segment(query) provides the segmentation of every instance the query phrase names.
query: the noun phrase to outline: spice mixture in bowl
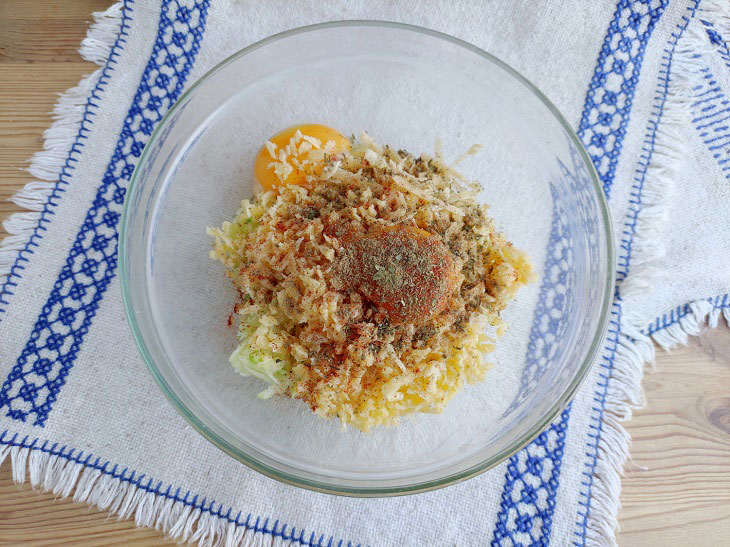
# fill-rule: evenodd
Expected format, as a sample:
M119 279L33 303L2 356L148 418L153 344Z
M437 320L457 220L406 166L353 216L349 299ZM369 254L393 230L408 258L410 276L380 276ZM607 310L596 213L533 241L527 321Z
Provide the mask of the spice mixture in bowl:
M171 403L196 430L234 458L275 479L310 489L356 496L398 495L446 486L488 470L523 447L557 416L573 396L600 346L610 308L613 254L610 220L595 172L573 131L555 107L522 76L491 55L451 37L415 27L386 23L344 21L289 31L237 52L206 52L227 59L205 75L195 67L188 90L161 121L140 158L126 197L119 247L121 287L132 331L150 370ZM312 123L283 137L276 132L307 120ZM476 142L484 146L478 154L462 154ZM444 141L433 154L435 137Z
M266 398L277 393L304 400L316 414L368 431L372 426L392 423L398 416L416 411L437 413L466 382L482 381L489 366L485 356L494 346L496 332L501 331L500 312L531 273L525 255L513 247L494 227L486 206L475 200L480 188L437 157L413 154L378 144L367 135L337 151L334 139L324 142L304 132L312 125L283 132L290 139L280 150L269 140L260 153L269 159L273 174L263 171L261 182L272 187L243 202L235 220L208 232L216 239L212 256L222 262L238 293L231 321L236 322L240 344L229 359L238 372L267 381L271 386L258 396ZM310 173L287 185L289 179L306 169Z

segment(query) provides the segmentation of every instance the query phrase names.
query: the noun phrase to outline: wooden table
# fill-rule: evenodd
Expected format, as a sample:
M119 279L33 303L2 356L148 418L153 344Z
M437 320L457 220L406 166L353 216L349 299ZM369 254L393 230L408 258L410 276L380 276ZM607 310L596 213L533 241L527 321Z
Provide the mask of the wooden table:
M730 545L730 331L724 326L669 354L659 352L655 371L646 374L643 384L649 404L625 424L633 439L632 460L627 463L622 487L619 543L624 546L671 545ZM0 219L20 209L7 201L30 177L21 167L28 166L27 160L42 147L42 133L50 123L49 113L59 93L76 84L80 77L96 67L80 59L77 50L89 22L91 12L106 9L111 0L0 0L0 189ZM158 531L136 528L132 521L119 521L93 509L65 500L55 500L53 495L34 492L29 486L13 484L7 462L0 470L0 542L12 544L22 541L43 544L107 545L114 543L130 545L158 545L163 541Z

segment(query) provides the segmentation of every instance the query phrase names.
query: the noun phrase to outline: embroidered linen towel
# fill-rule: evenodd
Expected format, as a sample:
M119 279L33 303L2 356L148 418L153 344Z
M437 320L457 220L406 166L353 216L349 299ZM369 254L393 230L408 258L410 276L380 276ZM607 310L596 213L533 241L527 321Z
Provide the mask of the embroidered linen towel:
M139 525L157 526L177 539L234 545L484 545L599 545L613 543L622 465L629 445L620 423L640 401L641 366L653 356L652 338L667 347L730 315L728 260L730 253L730 102L730 9L724 1L662 0L549 1L538 6L526 1L459 2L307 1L293 3L192 0L126 0L97 15L80 52L101 67L61 98L43 150L33 160L31 172L36 179L14 198L30 211L10 217L0 256L0 462L10 455L17 482L27 477L37 486L135 518ZM151 131L185 88L226 56L273 33L308 24L339 19L373 19L399 21L432 28L466 40L506 61L532 81L554 102L577 131L597 168L611 208L618 251L616 294L608 336L600 356L574 401L534 442L491 471L456 486L425 494L389 499L348 499L300 490L258 475L219 451L188 426L163 397L138 354L124 316L117 275L116 246L124 190Z

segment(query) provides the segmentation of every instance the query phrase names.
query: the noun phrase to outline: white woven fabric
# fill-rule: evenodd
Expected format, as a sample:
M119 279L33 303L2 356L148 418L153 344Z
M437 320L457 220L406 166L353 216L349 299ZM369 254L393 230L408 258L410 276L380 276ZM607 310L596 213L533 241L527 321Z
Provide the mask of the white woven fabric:
M730 63L728 7L723 1L668 0L581 2L469 2L307 1L280 3L192 0L130 0L99 15L80 51L101 68L61 98L43 151L34 158L31 173L37 179L14 198L29 211L6 220L7 237L0 248L0 459L12 456L15 480L24 481L27 467L32 484L136 518L139 525L156 526L182 540L250 545L281 544L460 545L596 545L613 543L620 484L618 474L627 454L627 437L619 423L641 399L640 384L643 363L654 356L650 335L667 347L730 315L730 215ZM304 491L265 478L228 457L191 429L163 397L139 356L126 322L116 275L115 240L123 189L153 126L185 88L229 54L271 34L302 25L338 19L376 19L414 23L462 38L500 57L537 85L560 109L588 147L608 194L619 250L617 299L605 348L571 406L536 442L490 472L440 491L392 499L348 499ZM90 280L86 289L73 288L63 273L65 264Z

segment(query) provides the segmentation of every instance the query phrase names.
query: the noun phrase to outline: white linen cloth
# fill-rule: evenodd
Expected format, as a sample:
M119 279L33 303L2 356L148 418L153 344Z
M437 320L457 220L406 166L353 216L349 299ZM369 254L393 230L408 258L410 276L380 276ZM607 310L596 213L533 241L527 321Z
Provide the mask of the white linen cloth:
M0 461L11 455L15 479L22 482L28 469L32 484L136 518L139 525L156 526L182 540L251 545L484 545L596 545L613 543L620 485L618 474L627 454L627 438L619 423L640 400L641 365L654 354L650 336L667 347L730 315L730 102L729 6L721 1L660 0L439 2L333 1L266 2L189 0L127 0L98 15L80 52L101 68L61 98L43 150L30 167L36 179L14 198L31 211L7 219L8 236L0 252ZM387 499L350 499L305 491L265 478L225 455L188 426L161 394L139 355L125 320L116 270L115 247L124 187L153 127L183 90L226 56L269 35L303 25L339 19L374 19L404 22L438 30L466 40L506 61L538 86L553 101L577 131L593 160L608 195L619 250L617 296L605 348L570 407L531 445L491 471L460 484L430 493ZM74 243L80 231L98 237L86 246L103 258L106 270ZM70 259L75 283L61 275Z

